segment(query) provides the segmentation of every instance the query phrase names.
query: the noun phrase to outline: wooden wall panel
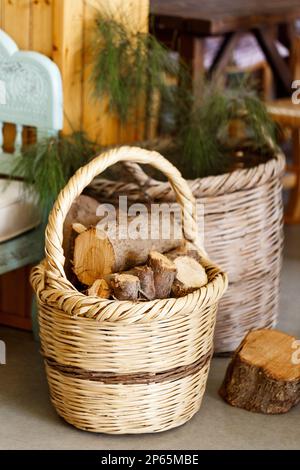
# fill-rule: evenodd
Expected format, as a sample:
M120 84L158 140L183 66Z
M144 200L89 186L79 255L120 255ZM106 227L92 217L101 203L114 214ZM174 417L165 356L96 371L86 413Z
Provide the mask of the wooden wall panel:
M131 29L136 30L147 31L148 25L149 4L148 0L106 0L84 0L84 69L83 92L83 127L93 139L100 141L103 145L109 145L137 140L141 138L143 129L141 126L142 119L141 108L138 113L133 113L133 120L126 125L122 125L116 116L109 112L107 100L103 99L102 102L94 99L90 78L93 41L93 33L95 14L99 11L110 14L119 20L123 21Z
M149 2L148 0L129 0L130 7L127 11L123 3L119 1L119 7L115 11L116 17L126 25L134 32L136 31L147 32L148 30ZM119 129L119 142L121 143L142 140L144 136L144 103L140 96L139 98L140 102L134 102L135 110L133 113L131 122L124 124L121 123Z
M3 28L4 11L4 0L0 0L0 28Z
M52 57L53 38L52 39L53 23L53 6L54 0L34 0L31 4L31 20L30 43L30 49L39 52L48 56L48 57Z
M59 67L63 78L64 108L64 132L68 133L82 128L82 124L83 62L83 0L54 0L53 17L53 59Z
M25 49L29 49L30 47L31 15L31 0L4 0L3 19L3 28L16 42L20 48Z
M103 11L109 13L127 24L130 29L146 31L148 26L149 0L4 0L0 0L0 25L16 42L21 49L31 49L45 54L54 60L58 65L61 71L63 79L64 99L65 132L82 129L86 131L89 136L105 145L133 141L142 138L142 123L143 109L138 109L129 125L121 125L116 116L112 115L109 110L107 100L98 101L94 98L91 80L90 81L93 40L94 21L97 11ZM137 109L142 107L137 102Z
M84 66L83 91L83 127L93 140L100 142L104 145L110 145L118 142L118 138L119 126L117 118L113 114L109 113L108 106L108 102L105 98L100 101L94 98L92 83L90 78L92 69L93 45L93 40L95 16L97 12L103 5L101 1L97 0L84 0L84 58L83 62ZM107 4L111 4L113 0L107 0Z
M0 281L0 324L30 330L31 328L31 312L32 290L29 281L30 266L22 269L16 270L1 276Z

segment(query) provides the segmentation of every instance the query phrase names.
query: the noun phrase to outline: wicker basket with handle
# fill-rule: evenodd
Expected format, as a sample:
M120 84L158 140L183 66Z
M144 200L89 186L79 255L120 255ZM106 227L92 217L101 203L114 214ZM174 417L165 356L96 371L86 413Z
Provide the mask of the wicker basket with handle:
M205 388L212 350L217 305L227 286L227 276L208 259L198 243L194 199L188 186L176 168L159 154L135 147L122 147L104 153L82 168L73 176L60 194L49 217L46 233L45 261L32 270L31 279L38 301L41 344L52 401L59 415L76 427L94 432L115 433L135 433L158 432L183 424L194 415L200 406ZM106 300L81 294L66 278L64 268L64 256L62 248L63 222L73 201L96 176L118 161L126 161L152 165L167 176L175 192L177 200L182 207L183 223L185 239L199 250L209 281L207 285L185 297L139 302Z
M236 169L229 173L190 180L188 184L197 202L202 204L204 209L204 242L208 255L212 259L228 274L229 288L220 302L215 332L214 348L216 353L226 353L234 351L249 330L276 326L279 306L279 287L283 240L282 176L285 165L285 159L281 151L270 144L273 157L266 161L249 168ZM137 183L132 182L97 179L93 182L92 191L107 202L122 194L126 194L130 200L174 201L174 191L168 182L163 182L150 178L139 165L130 162L125 164ZM148 147L158 149L162 152L170 146L170 140L160 139L147 143Z

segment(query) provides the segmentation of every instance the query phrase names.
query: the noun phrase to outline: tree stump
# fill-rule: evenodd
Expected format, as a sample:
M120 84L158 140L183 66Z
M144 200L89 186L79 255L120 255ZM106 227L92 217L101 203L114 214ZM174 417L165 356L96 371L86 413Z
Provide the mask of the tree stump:
M219 392L222 398L231 405L251 411L272 414L284 413L288 411L300 401L300 342L293 337L277 330L261 329L248 333L235 353L227 370L224 381Z

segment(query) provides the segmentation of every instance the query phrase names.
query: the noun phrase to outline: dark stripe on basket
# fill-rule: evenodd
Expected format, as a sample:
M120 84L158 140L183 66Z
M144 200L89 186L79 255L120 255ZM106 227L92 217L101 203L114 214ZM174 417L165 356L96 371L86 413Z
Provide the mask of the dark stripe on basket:
M158 383L170 380L177 380L195 374L209 362L212 352L209 352L201 357L193 363L189 365L177 367L166 371L155 373L144 373L122 374L118 374L107 372L102 372L87 370L77 367L60 364L53 359L45 357L45 361L49 367L67 376L78 379L87 380L109 384L139 384Z

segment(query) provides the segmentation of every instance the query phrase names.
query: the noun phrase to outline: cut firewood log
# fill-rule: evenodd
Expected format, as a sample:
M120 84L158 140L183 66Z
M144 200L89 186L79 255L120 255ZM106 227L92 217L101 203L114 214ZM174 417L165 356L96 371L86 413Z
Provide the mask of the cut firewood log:
M97 209L100 203L93 198L85 195L81 195L75 199L67 215L63 229L63 247L65 259L65 266L64 266L67 277L73 282L74 280L74 275L72 269L72 265L74 240L77 235L77 233L71 228L74 223L82 224L87 227L98 224L99 218L97 215Z
M189 256L179 256L173 260L177 270L176 276L174 282L172 286L172 292L175 297L181 297L186 295L200 288L208 283L207 275L205 269L194 259Z
M124 271L120 273L111 274L105 275L105 280L109 286L114 278L115 274L122 275L130 275L138 278L140 282L139 287L139 292L141 295L141 299L151 300L155 299L155 295L154 276L152 269L148 266L144 265L143 266L139 266L127 271ZM96 284L97 281L95 281L92 287Z
M88 295L101 297L102 298L108 299L112 296L112 292L108 284L105 279L97 279L93 284L87 291Z
M112 288L114 296L119 300L137 300L139 295L140 287L140 282L138 277L130 274L119 274L117 273L110 276L110 287Z
M224 381L219 392L225 401L234 406L251 411L271 414L284 413L300 401L300 343L293 337L277 330L261 329L248 333L235 353L231 362L228 367Z
M148 300L152 300L155 299L156 294L155 289L154 278L154 274L152 270L149 266L141 266L137 267L132 270L132 274L133 274L139 278L140 284L140 291L143 296Z
M139 224L148 228L146 233L135 233L135 237L127 237L123 240L123 235L127 233L119 224L118 220L113 234L95 227L91 227L76 236L74 243L73 269L79 281L83 284L90 286L97 279L102 278L107 274L124 271L136 266L144 264L148 257L150 251L155 250L163 253L174 249L182 244L182 237L176 238L166 238L163 236L152 240L151 233L153 231L158 234L162 231L161 226L161 218L157 218L152 224L148 223L149 216L146 213L144 223L140 220ZM174 225L170 232L178 237L178 230L174 230ZM177 223L174 218L170 217L170 225ZM158 224L157 231L153 225ZM122 237L118 235L123 234Z
M200 263L201 261L201 257L198 251L195 249L188 248L186 245L183 245L170 251L164 254L169 258L169 259L173 261L180 256L188 256Z
M148 265L152 270L154 275L155 297L159 299L167 298L170 296L172 285L174 281L176 274L176 268L175 264L164 255L156 251L150 251L148 259Z

